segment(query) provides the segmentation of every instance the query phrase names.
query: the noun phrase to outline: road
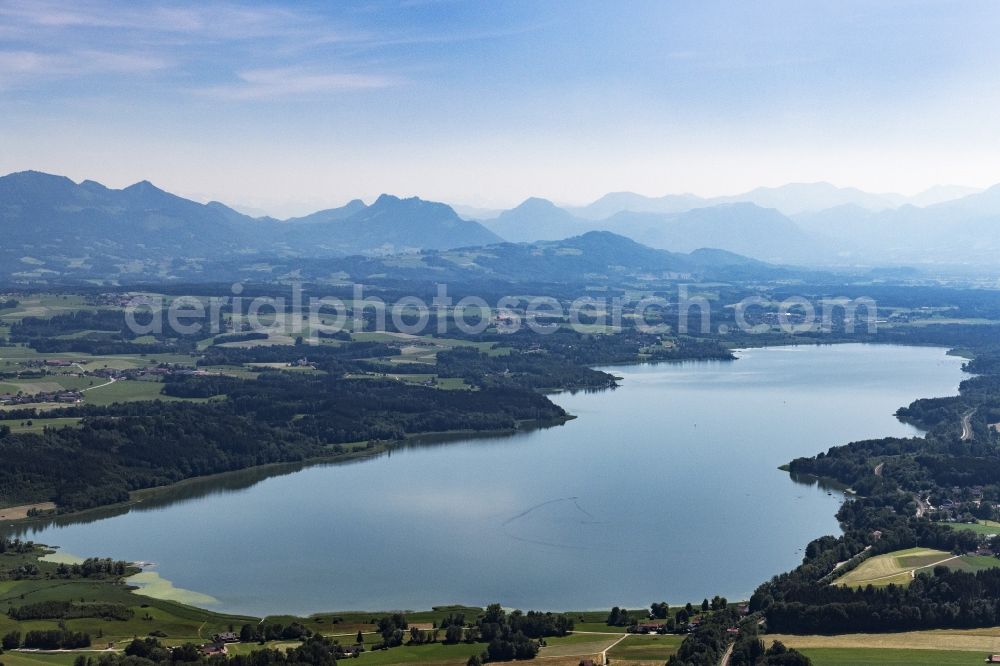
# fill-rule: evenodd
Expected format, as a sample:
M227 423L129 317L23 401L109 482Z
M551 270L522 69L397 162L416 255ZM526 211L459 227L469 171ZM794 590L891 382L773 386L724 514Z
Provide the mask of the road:
M963 414L961 419L962 429L961 441L968 441L972 440L974 435L971 424L971 419L977 408L972 408Z
M926 501L918 495L914 495L914 498L917 504L916 517L921 518L929 511L934 508L929 504L929 501Z
M735 643L731 642L728 646L726 651L723 655L719 662L719 666L728 666L732 654L734 649Z
M106 383L86 388L80 390L81 393L89 391L107 386L111 384L115 383L116 379L111 377Z
M607 652L627 638L628 638L629 634L624 634L619 640L610 645L602 651L601 656L601 664L604 665L608 664L607 656Z

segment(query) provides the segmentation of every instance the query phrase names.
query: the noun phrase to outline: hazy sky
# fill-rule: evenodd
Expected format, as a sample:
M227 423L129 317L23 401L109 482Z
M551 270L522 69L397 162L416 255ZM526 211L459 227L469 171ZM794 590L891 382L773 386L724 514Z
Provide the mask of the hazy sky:
M566 202L586 202L608 191L728 193L791 181L823 180L870 189L912 193L939 182L984 186L1000 181L1000 2L899 1L679 2L463 2L415 0L303 3L172 3L0 0L0 173L33 168L120 187L143 178L181 194L289 214L386 192L471 204L511 205L532 194Z

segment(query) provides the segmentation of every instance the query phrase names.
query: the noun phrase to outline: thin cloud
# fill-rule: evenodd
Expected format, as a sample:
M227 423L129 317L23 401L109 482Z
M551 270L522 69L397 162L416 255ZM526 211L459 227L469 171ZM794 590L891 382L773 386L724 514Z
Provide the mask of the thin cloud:
M309 23L306 15L279 8L261 7L245 7L229 4L215 4L183 6L124 7L104 2L66 2L59 0L8 0L0 3L0 15L9 23L21 28L26 37L39 28L94 28L124 28L162 33L181 33L195 35L211 35L234 39L269 36L285 33L293 26L307 27Z
M25 50L0 51L0 86L8 87L23 81L35 81L41 79L61 78L103 74L140 74L161 70L170 66L170 62L162 58L142 54L113 52L94 50L81 50L56 54Z
M250 69L237 74L240 82L203 88L196 91L200 94L216 98L238 101L275 99L294 96L384 88L400 84L398 80L387 76L367 74L326 72L291 68Z

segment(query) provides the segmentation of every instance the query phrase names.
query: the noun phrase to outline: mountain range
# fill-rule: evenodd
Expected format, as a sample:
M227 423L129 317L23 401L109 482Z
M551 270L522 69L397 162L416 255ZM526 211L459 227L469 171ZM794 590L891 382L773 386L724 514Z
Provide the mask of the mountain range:
M355 200L341 208L321 211L304 218L281 221L270 218L252 218L218 202L199 203L165 192L145 180L118 191L89 180L77 184L65 177L28 171L0 177L0 260L6 267L20 266L26 275L36 277L72 266L91 267L103 273L129 272L129 266L148 270L149 265L168 259L205 260L231 255L343 256L353 254L387 254L426 249L443 249L500 242L500 238L478 223L461 219L448 205L382 194L371 206Z
M547 240L598 229L610 230L656 248L685 252L701 247L714 247L772 262L803 265L844 266L912 265L994 267L1000 254L1000 186L981 191L958 187L937 187L910 198L889 194L870 194L854 188L837 188L827 183L792 184L777 188L760 188L741 195L703 199L690 194L651 198L627 192L610 194L584 207L560 207L544 199L532 198L516 207L480 221L497 234L511 241Z
M501 245L504 241L534 244L536 253L548 243L605 231L655 249L683 255L708 247L772 264L837 267L905 265L995 267L1000 253L1000 186L970 193L964 188L937 188L910 199L818 183L756 189L742 195L705 199L686 194L652 198L630 193L612 193L585 207L563 207L536 197L480 221L464 219L449 204L383 194L369 205L357 198L343 206L288 220L249 216L219 202L199 203L168 193L145 180L118 191L89 180L77 183L65 177L28 171L0 177L0 272L25 279L70 274L120 275L134 273L169 275L181 264L201 268L213 261L231 257L314 258L372 257Z

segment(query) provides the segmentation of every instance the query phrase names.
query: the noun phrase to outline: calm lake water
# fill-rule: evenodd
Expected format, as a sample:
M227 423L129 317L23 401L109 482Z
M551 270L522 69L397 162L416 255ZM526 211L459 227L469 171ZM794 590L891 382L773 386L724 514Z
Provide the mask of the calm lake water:
M834 516L842 497L814 485L796 483L776 467L792 459L860 438L918 433L892 416L897 408L917 398L954 394L962 377L960 360L938 348L858 345L748 350L735 362L700 362L609 368L623 378L619 390L559 395L553 398L578 418L563 425L503 438L472 439L399 449L381 457L349 464L316 466L270 478L253 472L213 484L195 484L151 504L99 519L35 529L30 537L80 556L97 555L156 563L155 571L178 586L213 596L218 610L256 614L356 609L414 609L449 603L483 604L495 601L526 609L603 609L614 605L643 606L659 599L678 604L717 594L745 600L758 583L797 564L809 539L840 532Z

